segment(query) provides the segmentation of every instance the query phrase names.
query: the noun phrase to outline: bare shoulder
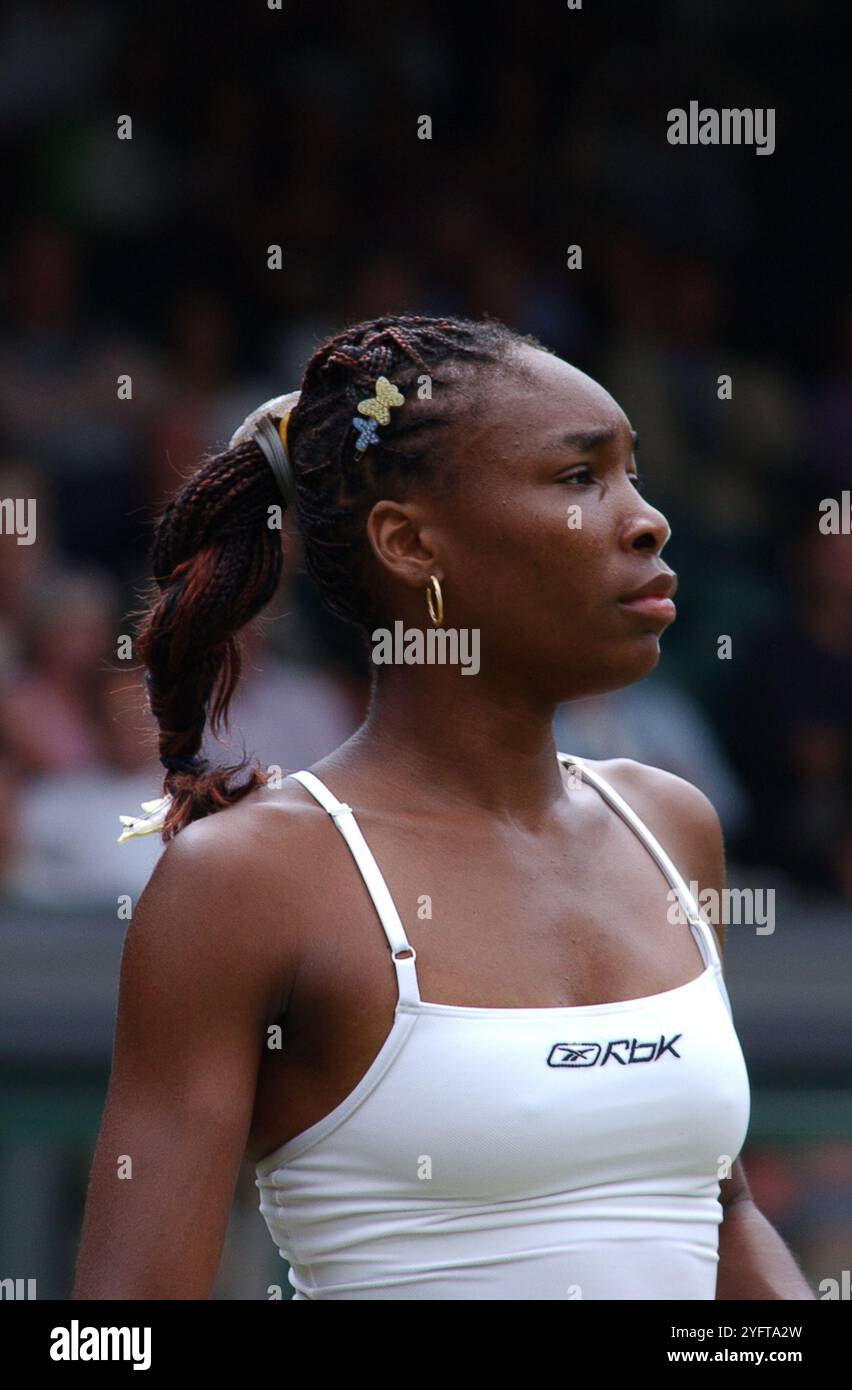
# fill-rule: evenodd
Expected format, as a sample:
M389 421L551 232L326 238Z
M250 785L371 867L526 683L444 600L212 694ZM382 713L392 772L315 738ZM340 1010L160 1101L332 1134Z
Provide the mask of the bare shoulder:
M282 1005L298 962L304 911L326 813L295 784L286 782L280 790L258 789L236 804L189 824L167 843L133 915L128 932L129 956L150 955L161 965L168 958L190 961L203 954L207 972L217 969L225 982L250 971L258 978L278 981L276 997L269 1004L273 1012Z
M203 855L215 850L228 854L245 851L255 841L261 848L277 840L284 831L290 836L315 833L316 827L328 815L295 779L285 777L279 786L261 786L233 805L190 824L171 843L191 846L194 855Z
M631 796L645 806L651 814L657 814L663 824L668 820L685 818L692 827L709 833L711 829L721 829L715 808L707 796L691 782L670 772L626 757L602 761L584 760L629 801Z
M605 761L584 760L593 770L598 772L624 799L657 838L687 882L698 882L700 892L711 887L721 894L725 879L724 837L718 814L709 798L696 786L678 775L628 758L619 758ZM724 950L724 926L714 924L720 948Z
M303 865L302 852L316 841L321 826L328 818L324 809L295 782L285 779L280 788L260 787L233 805L188 825L168 844L160 862L164 867L169 860L169 871L178 886L184 875L194 879L211 875L220 881L224 876L237 888L247 890L268 888L273 877L278 889L297 888Z

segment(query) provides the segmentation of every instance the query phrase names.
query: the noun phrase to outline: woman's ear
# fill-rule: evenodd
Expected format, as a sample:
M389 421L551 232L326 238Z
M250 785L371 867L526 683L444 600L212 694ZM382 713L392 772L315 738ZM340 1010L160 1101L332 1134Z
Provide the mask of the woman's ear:
M429 574L435 572L437 560L431 541L429 524L425 520L422 510L416 503L381 500L374 505L367 520L366 529L371 547L384 572L411 588L421 588L428 582Z

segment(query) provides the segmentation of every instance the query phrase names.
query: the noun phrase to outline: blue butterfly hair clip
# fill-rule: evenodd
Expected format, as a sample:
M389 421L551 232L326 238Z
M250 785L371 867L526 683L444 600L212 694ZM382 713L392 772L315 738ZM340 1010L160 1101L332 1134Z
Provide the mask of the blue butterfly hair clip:
M377 423L374 419L366 420L355 416L351 422L358 433L358 439L355 446L358 453L363 452L369 445L380 443L377 431Z

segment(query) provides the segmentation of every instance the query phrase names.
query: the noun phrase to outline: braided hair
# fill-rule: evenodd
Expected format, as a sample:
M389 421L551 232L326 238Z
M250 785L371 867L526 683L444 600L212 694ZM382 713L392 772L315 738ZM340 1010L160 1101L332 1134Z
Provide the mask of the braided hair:
M471 320L402 314L385 316L351 326L322 344L309 360L287 430L288 449L296 481L295 507L308 571L328 609L367 636L378 618L375 570L369 563L365 523L373 504L394 487L399 495L408 480L447 482L449 465L442 444L458 415L476 409L481 369L521 370L512 357L522 345L548 351L534 336L519 334L494 318ZM214 733L224 725L242 667L237 633L273 598L282 572L281 533L268 524L270 507L282 504L275 478L259 446L251 439L209 456L166 506L157 521L152 552L153 588L138 631L136 649L144 662L151 710L160 727L159 754L170 766L163 781L172 798L161 836L167 841L188 823L232 804L268 780L265 772L254 766L241 784L234 781L248 763L211 769L199 754L207 719ZM381 430L379 442L358 453L352 419L359 401L372 394L381 374L401 388L406 400Z

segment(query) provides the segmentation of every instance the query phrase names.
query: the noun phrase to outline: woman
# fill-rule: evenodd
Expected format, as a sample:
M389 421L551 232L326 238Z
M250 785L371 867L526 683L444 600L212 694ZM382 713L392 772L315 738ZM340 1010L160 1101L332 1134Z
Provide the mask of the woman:
M112 1078L90 1185L74 1298L207 1298L213 1286L241 1158L254 1161L265 1221L289 1264L296 1299L812 1298L782 1240L753 1205L738 1157L749 1124L748 1076L729 1012L714 929L700 920L683 879L722 889L723 852L718 819L703 794L679 778L627 760L581 765L556 752L551 723L558 703L637 682L656 666L675 578L659 557L669 535L666 519L639 495L630 423L599 384L502 324L399 315L357 325L321 347L309 362L300 393L256 411L224 454L209 458L164 512L153 549L158 593L139 635L170 797L151 817L169 843L135 912L125 944ZM197 761L208 704L215 722L226 709L240 669L234 635L273 595L281 561L275 509L294 496L308 567L330 608L364 630L476 632L481 646L476 679L448 660L375 664L370 712L360 730L311 770L268 782L257 769L241 784ZM132 1160L132 1183L116 1179L116 1155Z

